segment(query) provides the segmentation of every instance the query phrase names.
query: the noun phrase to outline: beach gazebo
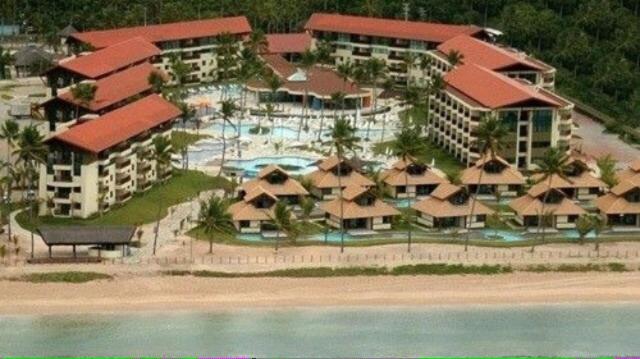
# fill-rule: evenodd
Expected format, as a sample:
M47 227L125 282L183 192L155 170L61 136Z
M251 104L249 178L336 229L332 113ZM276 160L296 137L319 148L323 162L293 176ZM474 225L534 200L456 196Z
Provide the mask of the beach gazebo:
M49 253L48 258L53 260L52 248L55 246L61 246L72 247L73 253L73 260L77 259L77 246L89 246L88 256L96 259L123 257L127 255L131 240L135 232L135 226L45 226L37 229L37 231L45 243L48 247Z

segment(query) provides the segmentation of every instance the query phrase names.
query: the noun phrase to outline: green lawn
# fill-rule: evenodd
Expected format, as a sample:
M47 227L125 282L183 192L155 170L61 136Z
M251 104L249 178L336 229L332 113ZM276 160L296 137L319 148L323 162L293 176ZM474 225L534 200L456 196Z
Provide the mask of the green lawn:
M174 130L172 134L171 143L172 141L172 147L176 149L185 148L197 142L202 139L209 138L209 135L197 134Z
M223 178L212 177L198 171L192 171L174 170L174 175L166 184L155 186L147 192L142 194L137 194L130 200L120 207L108 211L101 217L97 215L88 219L79 219L57 218L49 216L39 217L36 224L55 225L135 225L153 222L157 219L159 214L161 218L166 216L169 207L186 201L200 192L224 187L228 185L228 181ZM29 222L29 215L26 211L18 214L17 220L23 228L32 228Z

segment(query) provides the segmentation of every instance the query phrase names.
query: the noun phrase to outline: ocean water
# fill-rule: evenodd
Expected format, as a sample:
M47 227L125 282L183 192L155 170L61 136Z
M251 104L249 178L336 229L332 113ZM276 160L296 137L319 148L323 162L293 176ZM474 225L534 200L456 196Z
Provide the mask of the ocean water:
M531 355L593 356L602 355L628 355L640 353L640 305L580 306L542 306L477 307L457 309L438 307L426 309L393 308L377 309L321 309L245 310L238 311L205 313L177 312L85 315L11 316L0 317L0 355L43 356L148 355L161 356L196 355L314 357L462 356Z

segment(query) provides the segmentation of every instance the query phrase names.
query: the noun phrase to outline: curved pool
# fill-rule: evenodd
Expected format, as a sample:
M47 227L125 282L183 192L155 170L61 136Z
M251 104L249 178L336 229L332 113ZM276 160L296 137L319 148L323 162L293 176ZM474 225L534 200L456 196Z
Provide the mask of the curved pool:
M301 175L308 174L316 169L315 163L318 161L312 158L299 156L266 156L252 159L240 159L230 160L225 163L225 168L242 170L245 178L252 178L256 177L259 171L263 168L269 165L274 164L281 167L290 174L295 175Z

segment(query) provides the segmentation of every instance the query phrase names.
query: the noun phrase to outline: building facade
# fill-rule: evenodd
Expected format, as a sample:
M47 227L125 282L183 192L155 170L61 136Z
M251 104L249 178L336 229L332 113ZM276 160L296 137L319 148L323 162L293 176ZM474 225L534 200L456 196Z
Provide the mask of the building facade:
M191 68L185 82L196 83L203 81L211 81L216 79L217 60L216 51L220 35L226 34L234 38L238 47L241 48L243 41L252 31L247 19L243 16L237 17L217 18L211 19L164 24L75 33L70 35L67 41L72 49L78 50L86 47L101 49L135 37L139 37L157 46L161 51L161 56L155 58L154 65L168 74L172 76L171 63L173 58L178 58Z
M159 136L170 137L173 122L181 115L180 109L157 95L150 95L142 99L90 121L73 126L46 141L50 149L46 164L41 166L39 180L39 196L42 201L39 214L60 217L74 217L85 218L108 211L112 206L126 202L136 193L146 191L157 181L167 179L171 176L172 166L160 167L153 158L154 150L153 140Z

